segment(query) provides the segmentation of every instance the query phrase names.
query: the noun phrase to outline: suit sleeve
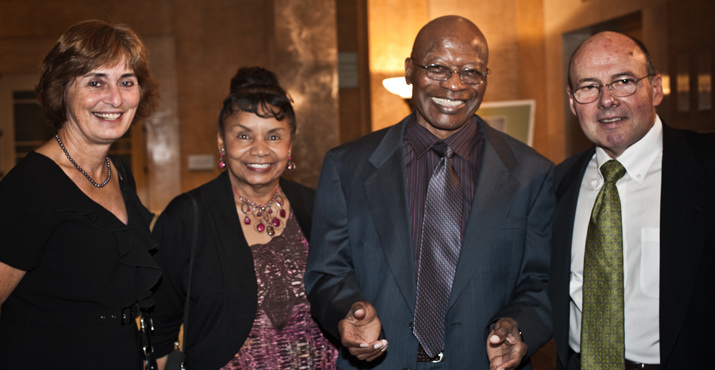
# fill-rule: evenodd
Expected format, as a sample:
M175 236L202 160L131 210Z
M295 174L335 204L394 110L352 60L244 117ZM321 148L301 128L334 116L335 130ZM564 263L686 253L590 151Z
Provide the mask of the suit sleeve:
M510 317L516 320L522 333L524 340L528 346L528 357L546 343L552 334L551 307L547 294L550 263L552 217L554 209L554 197L553 184L554 168L550 163L550 167L539 176L534 176L530 187L533 194L527 214L525 239L524 248L520 265L519 277L511 301L499 311L492 321L496 321L502 317Z
M365 300L356 281L352 260L350 247L346 199L341 181L338 165L332 152L328 152L324 161L317 190L307 267L305 276L307 293L313 315L326 330L339 339L338 323L348 312L352 304L358 301Z

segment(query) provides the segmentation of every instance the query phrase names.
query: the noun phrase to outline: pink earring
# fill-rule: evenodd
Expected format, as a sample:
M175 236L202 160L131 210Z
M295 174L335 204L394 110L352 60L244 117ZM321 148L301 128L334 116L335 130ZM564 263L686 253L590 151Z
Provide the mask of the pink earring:
M226 166L226 164L224 160L225 153L225 149L221 147L220 152L220 159L218 164L218 168L220 169L224 169Z
M292 157L290 152L289 151L288 158L287 166L286 168L287 172L291 173L295 171L297 169L297 165L292 161Z

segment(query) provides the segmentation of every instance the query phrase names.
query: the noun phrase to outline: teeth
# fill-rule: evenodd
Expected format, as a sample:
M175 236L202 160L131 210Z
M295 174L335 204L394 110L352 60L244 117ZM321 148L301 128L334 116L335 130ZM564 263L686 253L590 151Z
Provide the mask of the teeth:
M618 117L615 117L617 118L613 118L605 119L601 120L602 123L610 123L618 121L622 118Z
M435 103L446 106L450 107L454 107L463 104L463 101L459 100L446 99L442 98L433 97L432 99Z
M100 118L110 120L114 120L118 119L121 115L121 113L94 113L94 115Z
M270 164L250 164L247 166L261 169L265 169L271 166L270 165Z

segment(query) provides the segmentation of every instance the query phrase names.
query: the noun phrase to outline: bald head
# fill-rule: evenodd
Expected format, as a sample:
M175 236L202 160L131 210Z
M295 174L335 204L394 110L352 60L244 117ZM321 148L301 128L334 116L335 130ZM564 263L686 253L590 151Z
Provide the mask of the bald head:
M482 101L487 87L488 61L488 49L486 40L479 28L470 21L460 16L445 16L433 20L424 26L416 37L410 58L405 59L405 76L407 83L413 86L412 101L415 107L417 123L426 128L437 137L444 139L450 136L470 122L474 122L474 115Z
M414 42L411 54L412 59L421 60L432 50L437 46L452 43L455 45L466 46L478 51L482 58L485 66L488 61L488 45L485 37L478 27L469 20L463 17L454 15L449 15L434 19L425 25L419 32Z
M653 61L645 45L638 40L621 33L609 31L603 31L592 36L582 43L573 53L570 60L568 74L568 82L570 87L573 88L573 76L577 67L597 54L602 54L605 52L619 52L630 58L637 60L645 65L646 70L648 74L653 75L657 74Z

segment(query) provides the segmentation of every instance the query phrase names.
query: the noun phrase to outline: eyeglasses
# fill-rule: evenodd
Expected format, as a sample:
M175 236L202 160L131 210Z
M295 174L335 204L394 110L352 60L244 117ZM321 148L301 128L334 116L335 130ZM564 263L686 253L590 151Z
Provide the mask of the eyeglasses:
M464 84L475 85L483 83L486 79L487 75L491 72L488 68L483 72L476 69L468 68L463 69L460 71L453 71L448 67L437 64L433 64L425 66L417 63L411 58L412 64L423 69L424 69L427 77L433 80L440 81L445 81L451 78L452 73L457 73Z
M591 103L597 100L600 96L602 87L608 87L610 94L615 97L626 97L632 95L636 92L639 82L644 79L653 76L651 73L641 78L621 78L606 84L593 84L580 87L571 92L570 93L576 102L583 104Z

